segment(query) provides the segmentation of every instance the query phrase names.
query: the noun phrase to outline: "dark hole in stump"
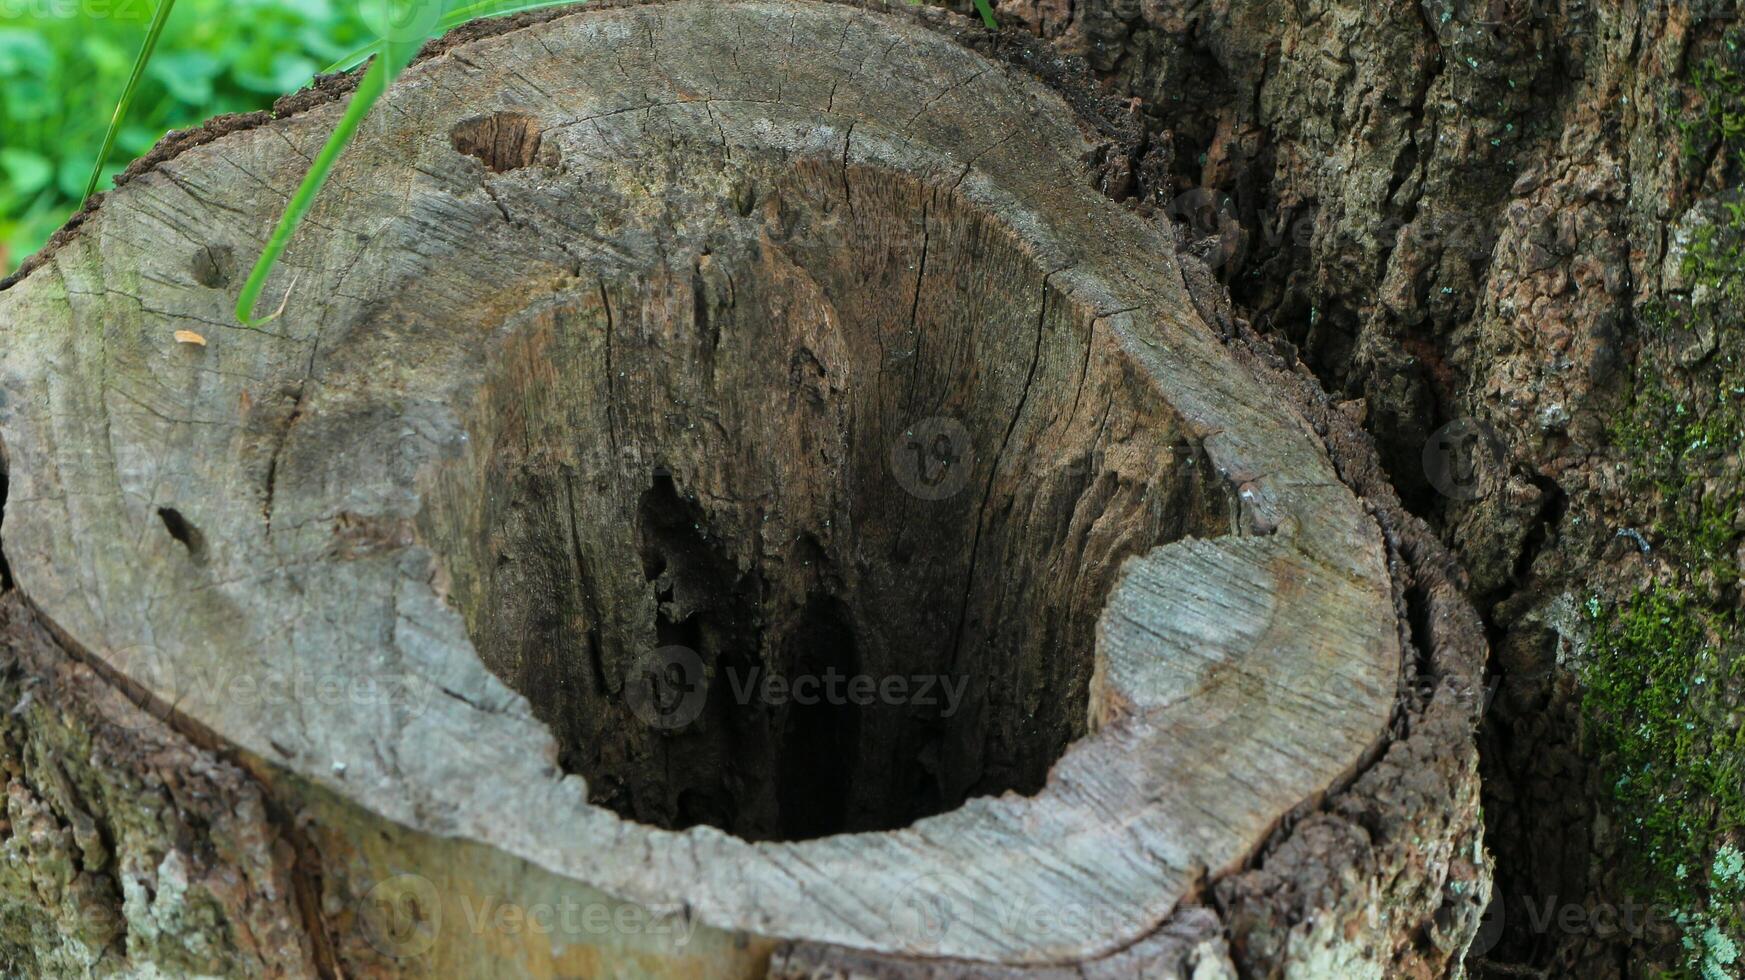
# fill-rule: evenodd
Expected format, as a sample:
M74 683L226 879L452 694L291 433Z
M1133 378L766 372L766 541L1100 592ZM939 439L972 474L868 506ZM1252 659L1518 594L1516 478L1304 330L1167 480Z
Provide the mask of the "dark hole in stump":
M218 289L223 288L230 283L235 262L233 249L227 245L206 245L197 249L190 258L190 271L197 283L206 288Z
M206 557L206 544L203 534L194 526L175 508L162 507L157 510L158 515L168 533L185 547L193 560L197 563L203 563Z
M0 532L3 532L5 509L9 491L9 464L7 452L3 441L0 441ZM13 586L13 579L5 556L3 534L0 534L0 592L9 591Z
M487 115L470 118L459 123L450 131L451 143L457 152L480 159L490 171L500 173L544 163L554 162L550 148L542 154L542 128L538 119L532 115L510 111L501 111Z
M525 696L556 739L561 767L586 778L590 800L634 820L674 829L706 823L755 841L894 829L985 794L1037 792L1068 743L1084 734L1097 618L1124 559L1165 541L1228 531L1229 500L1177 416L1120 355L1090 314L1061 295L1013 236L955 197L881 171L853 173L856 210L839 206L843 175L834 161L813 173L746 176L760 206L688 209L710 231L706 241L665 233L659 267L583 287L527 312L493 353L468 423L470 450L426 498L421 534L444 559L455 603L484 664Z

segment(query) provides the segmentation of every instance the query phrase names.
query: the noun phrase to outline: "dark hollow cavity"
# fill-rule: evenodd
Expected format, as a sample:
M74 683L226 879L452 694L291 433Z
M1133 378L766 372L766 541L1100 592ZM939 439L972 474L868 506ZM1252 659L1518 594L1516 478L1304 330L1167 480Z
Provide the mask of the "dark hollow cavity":
M164 527L171 537L183 545L196 563L203 562L206 556L206 547L204 535L195 527L176 509L164 507L157 509L157 513Z
M979 795L1037 791L1068 744L1083 734L1098 614L1123 560L1162 542L1228 530L1229 499L1177 416L1119 351L1108 325L1069 297L1006 228L950 193L878 171L805 164L784 171L739 174L729 200L672 207L648 266L577 281L528 307L503 327L468 419L470 454L446 469L427 499L421 530L446 561L452 592L484 664L525 696L556 737L562 768L586 777L590 799L629 818L671 829L707 823L749 839L795 839L898 828ZM634 207L615 212L610 188L583 188L604 225L638 220Z
M0 592L9 591L13 586L13 578L5 555L4 536L4 525L5 509L9 492L9 461L4 442L0 440Z
M542 126L536 117L523 113L503 111L465 120L455 126L450 134L451 142L457 152L480 159L491 172L502 173L549 161L549 154L542 154Z

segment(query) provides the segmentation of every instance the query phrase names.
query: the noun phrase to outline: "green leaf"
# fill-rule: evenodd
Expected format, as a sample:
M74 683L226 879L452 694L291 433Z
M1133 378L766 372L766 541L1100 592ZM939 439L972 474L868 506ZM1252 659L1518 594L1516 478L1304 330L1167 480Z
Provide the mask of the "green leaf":
M289 52L278 52L273 58L267 72L237 72L236 77L239 84L248 89L265 94L276 95L294 91L309 83L318 68L317 62L303 56Z
M176 100L191 106L203 107L213 100L216 81L225 68L224 62L216 56L200 51L179 51L156 55L148 69L150 76L162 83Z
M354 45L343 43L343 37L352 33L336 30L335 25L313 23L302 26L297 35L298 40L303 49L319 57L325 65L347 57L355 50Z
M11 121L20 122L33 121L48 118L53 110L55 99L53 89L41 80L33 77L24 77L7 82L4 87L4 101L7 115Z
M137 156L152 148L164 134L164 130L129 124L121 129L117 143L129 156Z
M14 223L0 223L0 252L6 252L5 261L0 261L0 270L9 274L26 258L40 247L69 216L64 209L36 206Z
M50 160L40 154L27 150L9 148L0 150L0 169L4 170L13 190L21 197L32 195L48 185L54 179L54 167Z
M81 154L76 154L63 158L56 170L56 184L60 191L68 197L78 200L85 185L86 175L90 174L90 181L94 186L102 176L102 169L94 167L92 156Z
M0 77L18 76L27 72L39 76L46 76L54 72L58 62L55 52L43 38L36 32L20 28L2 28L0 32Z
M119 75L127 71L129 63L128 55L126 51L109 38L96 34L88 34L81 40L80 49L86 60L92 64L100 75Z
M330 23L336 20L334 9L333 5L327 0L300 0L298 7L300 11L312 21L319 23Z

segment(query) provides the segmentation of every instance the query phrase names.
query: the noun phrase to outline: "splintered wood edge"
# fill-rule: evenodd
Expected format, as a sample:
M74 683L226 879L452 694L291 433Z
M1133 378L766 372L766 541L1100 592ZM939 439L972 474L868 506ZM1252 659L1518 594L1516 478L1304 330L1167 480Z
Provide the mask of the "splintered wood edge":
M20 590L92 655L238 749L350 803L360 829L378 821L497 849L613 899L682 912L712 934L806 939L859 949L1006 963L1071 962L1110 953L1154 931L1210 878L1241 868L1284 815L1346 781L1384 738L1400 667L1399 635L1381 536L1294 410L1233 361L1190 302L1167 234L1097 194L1084 163L1091 150L1066 104L1041 84L906 19L829 3L677 1L581 12L454 47L408 71L366 123L267 292L284 291L295 278L328 286L321 303L293 302L267 335L229 327L233 288L201 288L187 254L219 245L232 262L257 253L312 154L345 108L337 101L190 149L120 188L48 261L1 296L0 434L11 453L5 549ZM380 528L405 528L418 509L420 477L458 434L452 405L473 349L421 350L418 364L455 387L424 390L411 377L393 406L347 399L346 379L396 370L361 331L382 303L417 308L416 288L456 308L494 309L521 298L496 296L528 263L559 272L573 256L506 256L470 236L506 218L449 144L456 122L506 108L535 114L567 162L598 167L653 134L719 141L735 151L897 170L952 188L1020 235L1060 291L1091 311L1193 428L1241 507L1230 536L1169 544L1131 562L1100 623L1089 736L1068 749L1038 796L982 798L899 831L755 845L704 826L677 834L632 823L586 802L583 782L552 765L552 741L521 698L484 670L441 590L440 567L422 543L392 533L337 561L327 515L344 512ZM294 420L317 394L359 449L329 461L323 500L277 500L265 525L257 489L280 453L238 454L249 402L276 397ZM408 693L376 704L304 699L275 711L224 695L238 681L282 685L287 678L379 677ZM204 554L149 532L172 505L203 530ZM916 901L947 902L957 928L916 920ZM206 349L168 342L177 328L202 333ZM617 940L662 953L661 937Z

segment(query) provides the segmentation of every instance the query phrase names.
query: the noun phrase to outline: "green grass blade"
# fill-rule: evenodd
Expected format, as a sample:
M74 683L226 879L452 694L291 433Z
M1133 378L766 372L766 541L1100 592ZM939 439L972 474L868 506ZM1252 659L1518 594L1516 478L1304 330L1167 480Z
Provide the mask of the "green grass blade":
M377 56L357 88L343 118L317 156L274 231L239 295L235 311L238 321L246 327L257 328L278 316L283 309L258 320L252 316L268 277L325 182L336 161L378 99L415 56L423 42L402 38L384 40L373 49ZM480 16L510 14L586 0L477 0L438 16L428 34L438 34ZM974 0L974 5L989 29L998 26L989 0ZM352 58L346 58L333 67L345 67ZM368 56L367 50L350 57ZM415 3L444 0L411 0Z
M159 41L174 5L175 0L160 0L145 40L134 65L131 76L116 108L84 193L84 198L89 199L96 190L106 163L112 152L126 114L152 55Z
M325 182L333 166L371 109L404 65L394 66L385 52L373 62L355 91L345 114L315 159L280 220L239 295L235 311L238 321L246 327L258 328L276 317L277 313L255 320L253 312L273 268Z
M278 316L281 310L257 320L253 314L270 274L324 184L332 168L372 108L399 74L411 63L426 38L472 18L480 12L503 5L503 0L488 0L467 5L435 17L432 28L419 37L402 36L381 40L375 48L376 57L355 91L345 115L320 151L280 220L239 295L235 311L238 321L246 327L258 328ZM512 3L499 13L517 12L539 6L554 6L554 0ZM410 0L416 4L443 0Z

